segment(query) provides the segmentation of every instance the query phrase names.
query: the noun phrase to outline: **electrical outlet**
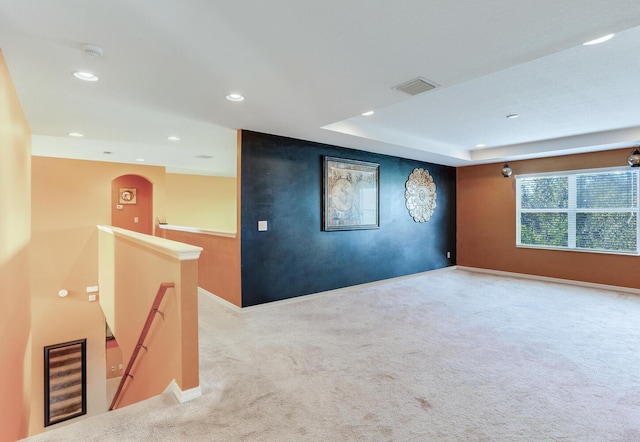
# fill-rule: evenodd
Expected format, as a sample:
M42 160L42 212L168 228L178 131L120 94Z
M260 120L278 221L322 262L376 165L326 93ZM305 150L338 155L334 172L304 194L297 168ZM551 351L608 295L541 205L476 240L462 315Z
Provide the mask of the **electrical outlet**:
M451 252L449 251L448 250L446 256L448 259L451 258Z
M88 298L90 302L92 302L96 301L97 298L95 294L90 294Z

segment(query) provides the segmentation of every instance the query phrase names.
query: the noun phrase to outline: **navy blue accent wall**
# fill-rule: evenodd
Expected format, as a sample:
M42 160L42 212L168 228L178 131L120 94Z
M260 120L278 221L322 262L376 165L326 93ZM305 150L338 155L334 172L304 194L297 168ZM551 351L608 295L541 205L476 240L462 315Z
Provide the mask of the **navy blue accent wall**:
M454 264L456 240L456 168L248 131L243 131L241 150L241 227L242 305L248 306L446 267ZM323 159L324 155L380 163L380 229L322 232L322 179ZM404 190L405 182L415 167L429 170L437 187L437 206L431 219L425 223L414 223L405 206ZM259 219L268 221L268 231L258 232L257 227ZM446 258L447 251L451 252L451 259Z

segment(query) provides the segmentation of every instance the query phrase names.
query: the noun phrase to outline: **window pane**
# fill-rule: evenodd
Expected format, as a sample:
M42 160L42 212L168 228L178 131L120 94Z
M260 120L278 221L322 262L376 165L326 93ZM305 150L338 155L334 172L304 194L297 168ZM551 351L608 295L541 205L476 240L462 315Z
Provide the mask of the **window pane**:
M602 251L631 253L640 255L640 244L638 218L640 218L639 169L621 168L611 169L559 172L555 175L550 174L532 175L516 177L517 187L518 245L598 252Z
M521 209L566 209L568 206L568 177L564 176L560 177L523 178L521 181Z
M635 252L637 248L637 240L636 236L637 228L637 217L635 213L576 213L576 247L589 249L610 250Z
M617 171L615 172L586 174L584 175L577 175L576 179L577 191L577 208L628 208L637 207L637 179L634 171Z
M521 244L526 245L543 245L555 247L568 247L568 213L521 213Z

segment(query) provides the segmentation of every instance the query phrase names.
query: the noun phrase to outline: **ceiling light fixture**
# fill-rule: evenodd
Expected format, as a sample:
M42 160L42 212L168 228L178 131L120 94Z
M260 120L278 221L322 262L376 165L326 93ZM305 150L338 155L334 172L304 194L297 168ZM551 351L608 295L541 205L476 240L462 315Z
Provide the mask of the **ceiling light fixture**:
M75 71L74 73L73 71L73 76L78 79L85 81L92 82L98 81L100 79L94 74L89 72L83 71Z
M505 163L501 171L503 177L505 178L509 178L512 174L512 172L513 172L508 163Z
M136 161L140 162L144 162L145 160L142 158L137 158Z
M508 119L514 119L519 117L519 114L510 114L505 117Z
M235 93L231 93L226 96L227 101L238 102L242 101L246 98L243 95Z
M482 148L486 147L486 144L485 144L479 143L481 144L476 144L475 147L478 148Z
M180 141L180 138L176 136L168 136L167 139L169 141Z
M375 112L372 110L365 112L360 115L364 116L370 116L374 114Z
M629 166L634 167L640 167L640 149L636 146L633 152L632 153L627 159Z
M585 46L587 46L599 44L607 41L613 38L615 34L612 33L596 39L588 41L582 44Z
M68 135L72 137L80 138L84 136L82 133L76 132L69 132Z

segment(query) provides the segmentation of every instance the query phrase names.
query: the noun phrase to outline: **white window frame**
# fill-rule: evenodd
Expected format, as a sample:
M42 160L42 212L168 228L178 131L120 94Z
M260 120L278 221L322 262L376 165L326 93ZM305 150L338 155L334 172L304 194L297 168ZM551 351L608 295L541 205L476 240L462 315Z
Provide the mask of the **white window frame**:
M576 248L576 213L594 212L599 213L603 212L602 208L591 209L577 209L577 192L576 179L577 175L621 171L629 172L629 167L612 167L606 168L587 169L516 175L516 248L526 248L594 253L640 256L640 200L636 201L636 208L608 209L604 212L610 213L621 212L634 212L636 216L636 251L623 251ZM567 247L521 244L521 213L542 213L567 213L569 226L568 231L568 243ZM564 177L568 177L569 194L568 208L564 209L521 209L521 180L527 178ZM640 198L640 169L636 173L638 198Z

